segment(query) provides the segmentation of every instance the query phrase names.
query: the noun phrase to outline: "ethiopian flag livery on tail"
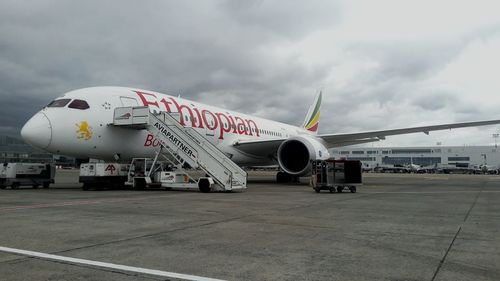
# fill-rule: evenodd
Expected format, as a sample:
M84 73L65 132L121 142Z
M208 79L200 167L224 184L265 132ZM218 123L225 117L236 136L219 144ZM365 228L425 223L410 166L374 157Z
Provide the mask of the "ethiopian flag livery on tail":
M302 127L315 134L317 134L318 129L319 125L320 113L321 104L322 96L322 92L320 91L316 97L314 102L310 107L307 114Z

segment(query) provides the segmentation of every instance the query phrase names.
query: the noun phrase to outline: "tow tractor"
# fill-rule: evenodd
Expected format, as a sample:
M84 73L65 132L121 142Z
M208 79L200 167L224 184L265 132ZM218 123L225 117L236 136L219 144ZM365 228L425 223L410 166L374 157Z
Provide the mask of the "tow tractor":
M53 164L34 163L2 163L0 167L0 188L4 189L9 186L13 189L17 189L21 186L31 186L36 189L40 186L44 188L49 188L50 183L54 183L55 167Z
M318 194L322 190L329 190L331 193L336 192L340 193L347 189L352 193L356 193L358 186L362 185L362 165L360 161L354 160L341 160L328 159L324 160L318 160L312 161L312 168L311 185Z

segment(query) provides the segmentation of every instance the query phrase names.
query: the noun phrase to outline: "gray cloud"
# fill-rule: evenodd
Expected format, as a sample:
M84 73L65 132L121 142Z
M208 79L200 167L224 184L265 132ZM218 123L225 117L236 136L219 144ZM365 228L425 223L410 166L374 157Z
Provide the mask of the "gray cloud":
M309 9L304 16L297 3L282 11L277 4L269 10L268 4L261 2L241 2L241 6L232 1L210 3L182 1L150 1L143 3L132 1L110 1L105 3L92 1L73 3L65 1L48 1L43 5L31 5L15 2L2 2L0 34L4 41L0 46L1 59L0 64L1 102L7 107L24 105L24 111L4 120L6 125L19 127L26 118L53 97L74 88L98 85L125 85L176 93L180 93L191 99L208 93L211 100L223 98L220 104L248 112L256 112L259 108L249 108L249 104L260 104L263 96L273 96L262 106L276 106L278 97L288 95L298 87L308 87L324 70L307 69L292 57L277 61L267 53L266 46L273 44L273 40L285 34L295 37L314 29L325 20L325 11L321 9ZM11 97L22 97L23 103L14 104ZM227 98L242 95L250 100ZM290 114L283 113L283 121L290 120Z
M229 16L246 29L256 29L259 33L268 34L283 38L295 39L304 36L313 31L333 25L340 21L340 5L334 1L325 1L319 0L309 1L305 6L303 1L294 0L290 1L285 0L275 1L249 0L251 1L226 1L223 7L226 9Z
M139 1L82 1L76 2L45 0L32 3L16 1L1 1L0 7L0 104L2 104L0 133L13 133L35 112L53 98L63 93L77 88L100 85L132 86L174 94L208 103L297 125L301 123L309 105L320 86L324 88L325 95L321 126L322 132L367 130L412 125L431 115L436 118L452 111L456 119L487 117L490 111L474 111L474 106L462 100L452 91L429 89L421 86L451 63L475 37L467 34L450 39L416 43L401 41L351 39L339 43L338 48L349 53L353 59L371 61L377 67L357 72L350 83L340 86L330 79L341 65L351 58L332 58L329 51L322 55L323 60L312 63L307 56L314 52L301 45L316 34L330 30L349 33L349 28L342 25L349 14L345 2L337 1ZM482 39L499 30L488 25L479 31L474 29ZM399 118L387 118L393 114L405 114Z

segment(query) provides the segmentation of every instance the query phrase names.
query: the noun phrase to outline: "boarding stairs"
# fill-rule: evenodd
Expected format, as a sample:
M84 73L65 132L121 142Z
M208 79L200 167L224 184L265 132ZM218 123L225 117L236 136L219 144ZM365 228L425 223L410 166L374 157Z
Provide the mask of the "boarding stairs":
M150 112L148 107L140 106L138 107L123 107L115 108L113 121L112 125L137 129L145 129L155 136L165 147L158 152L174 158L182 166L186 163L195 169L201 169L215 181L223 191L228 191L246 189L247 177L247 173L236 164L225 154L193 128L184 126L180 124L178 118L175 118L173 113L164 112L158 113Z

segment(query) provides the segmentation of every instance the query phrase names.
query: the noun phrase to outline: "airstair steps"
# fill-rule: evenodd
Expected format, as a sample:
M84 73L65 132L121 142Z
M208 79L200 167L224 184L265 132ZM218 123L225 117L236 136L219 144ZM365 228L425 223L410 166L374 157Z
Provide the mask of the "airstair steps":
M185 127L180 124L177 118L166 112L162 112L158 114L150 112L149 107L120 107L115 109L113 124L115 126L123 126L138 129L146 129L151 133L165 145L167 149L161 151L167 153L176 158L181 160L182 164L187 163L193 168L200 168L217 182L223 190L227 191L246 188L247 177L247 173L236 164L213 144L194 129L190 127Z

